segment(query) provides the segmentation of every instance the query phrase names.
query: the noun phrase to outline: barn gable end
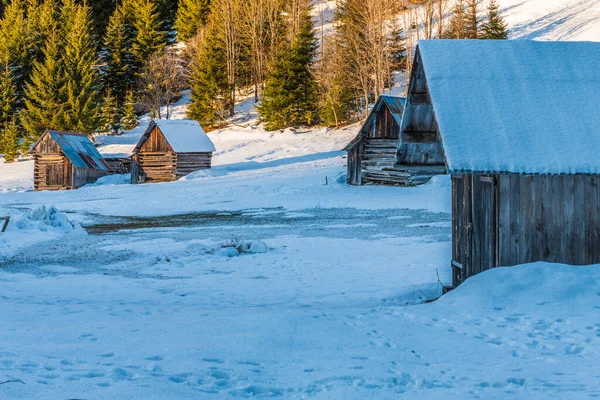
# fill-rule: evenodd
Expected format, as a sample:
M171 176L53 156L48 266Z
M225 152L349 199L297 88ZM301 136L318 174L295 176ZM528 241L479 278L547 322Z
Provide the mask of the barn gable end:
M401 125L396 158L397 168L412 166L431 167L431 170L440 173L446 173L446 162L434 110L429 93L425 72L420 54L417 48L411 76L405 110Z

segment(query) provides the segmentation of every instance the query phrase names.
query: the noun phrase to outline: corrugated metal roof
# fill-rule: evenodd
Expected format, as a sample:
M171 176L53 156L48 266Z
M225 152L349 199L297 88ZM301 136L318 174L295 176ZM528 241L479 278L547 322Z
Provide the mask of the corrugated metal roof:
M101 155L86 135L81 133L67 132L48 130L47 132L57 144L66 156L73 164L75 167L89 169L107 171L110 169Z

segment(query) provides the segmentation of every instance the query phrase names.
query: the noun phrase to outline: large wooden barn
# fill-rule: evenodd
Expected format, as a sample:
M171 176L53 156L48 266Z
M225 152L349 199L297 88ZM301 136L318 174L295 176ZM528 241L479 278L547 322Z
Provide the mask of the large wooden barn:
M491 268L541 261L579 265L600 263L600 111L600 43L513 41L452 41L424 41L419 44L412 79L420 80L407 97L407 113L411 104L429 104L438 130L437 140L443 148L444 160L452 176L453 284L457 285L471 276Z
M66 132L47 130L32 147L30 152L34 157L34 187L35 191L46 190L62 190L75 189L87 184L95 182L99 178L112 172L110 168L88 137L82 133Z
M173 181L195 171L211 167L212 154L215 150L215 146L199 124L195 121L189 120L160 120L151 122L132 153L131 178L131 183L158 182Z

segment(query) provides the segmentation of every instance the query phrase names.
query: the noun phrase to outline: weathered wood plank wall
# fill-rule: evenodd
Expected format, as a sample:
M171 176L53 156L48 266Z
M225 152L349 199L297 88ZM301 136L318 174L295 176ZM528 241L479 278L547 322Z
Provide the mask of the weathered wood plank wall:
M211 168L212 157L212 153L177 153L176 170L176 175L177 179L199 170Z
M351 185L362 185L362 161L361 157L363 150L363 138L357 142L348 150L347 161L347 183Z
M600 263L600 188L598 184L600 176L588 175L463 174L453 176L453 222L452 226L453 242L453 285L459 284L468 277L497 266L509 266L540 261L554 262L575 265L584 265Z
M500 174L501 204L499 218L500 229L499 234L499 265L506 266L538 261L544 261L580 265L600 263L600 197L598 181L600 177L593 175L530 175ZM503 188L515 188L519 190L511 191Z

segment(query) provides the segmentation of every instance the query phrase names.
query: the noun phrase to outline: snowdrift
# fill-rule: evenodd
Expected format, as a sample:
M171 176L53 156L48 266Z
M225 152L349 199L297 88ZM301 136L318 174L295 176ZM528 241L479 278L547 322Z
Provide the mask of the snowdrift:
M533 307L567 308L576 307L581 310L586 307L591 308L598 304L600 292L600 265L584 266L575 266L540 262L518 266L495 268L470 278L456 289L441 298L435 303L445 307L451 307L457 309L463 309L470 312L484 311L488 309L511 308L515 309Z

